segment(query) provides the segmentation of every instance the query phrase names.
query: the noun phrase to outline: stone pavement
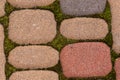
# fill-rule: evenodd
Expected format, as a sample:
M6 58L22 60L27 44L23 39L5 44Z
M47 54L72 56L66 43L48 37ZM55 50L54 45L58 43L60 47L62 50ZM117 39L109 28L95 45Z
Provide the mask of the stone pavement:
M5 71L5 64L6 60L5 59L4 48L3 44L4 46L4 30L2 25L0 23L0 78L1 80L5 80L5 74L4 69Z
M110 5L112 18L111 21L112 29L110 32L108 22L104 18L92 17L92 18L88 16L92 15L105 13L104 12L107 2L106 0L59 0L59 4L61 9L62 14L68 16L72 16L73 18L66 19L62 20L60 26L56 18L56 13L46 7L51 5L58 0L4 0L0 0L0 19L8 16L9 21L6 29L6 25L1 25L4 23L0 23L0 80L4 80L8 79L5 75L5 71L7 70L4 63L9 64L17 70L10 74L9 80L63 80L60 76L62 73L65 78L64 80L78 80L83 80L82 78L89 80L88 77L92 78L97 77L95 80L102 80L98 77L105 77L110 74L114 68L116 80L120 80L120 58L116 58L115 63L112 63L113 60L111 50L115 51L116 55L120 53L120 10L119 12L120 4L120 0L108 0ZM68 40L74 40L79 42L77 43L73 42L73 43L63 46L59 52L55 46L49 45L57 39L58 35L60 35ZM5 39L7 38L13 43L18 45L9 51L9 55L6 55L4 45L4 33L5 35ZM104 40L109 33L113 32L112 33L113 43L112 48L105 43ZM9 16L5 7L5 4L14 7L14 10L9 13ZM56 69L61 69L61 73L57 72ZM56 46L60 46L59 44L55 44ZM56 43L60 42L59 40L55 42ZM54 7L58 7L55 4ZM115 80L114 78L109 80ZM7 34L6 30L9 32ZM44 7L47 9L43 9ZM7 63L6 62L7 59Z

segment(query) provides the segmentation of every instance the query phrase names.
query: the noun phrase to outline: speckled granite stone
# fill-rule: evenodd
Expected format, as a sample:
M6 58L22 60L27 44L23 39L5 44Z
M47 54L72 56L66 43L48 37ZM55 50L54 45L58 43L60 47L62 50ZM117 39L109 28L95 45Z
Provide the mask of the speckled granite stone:
M57 30L56 32L56 22L54 16L55 15L51 12L47 10L40 10L26 9L24 10L20 10L12 12L9 17L9 21L8 34L10 35L8 35L10 39L14 42L18 43L19 44L44 44L50 42L55 38Z
M80 40L93 39L104 39L108 32L108 26L106 22L102 19L96 18L73 18L71 19L66 19L61 23L60 30L61 34L67 38L72 39Z
M111 22L112 26L112 30L113 40L113 47L112 47L115 52L119 54L120 52L120 9L119 11L120 7L120 0L108 0L110 4L112 17L111 21L112 23Z
M6 80L5 71L5 65L6 61L4 51L4 45L3 47L4 43L4 30L2 25L0 23L0 80Z
M19 8L30 8L40 6L46 6L51 4L56 0L6 0L13 6Z
M58 74L56 72L44 70L32 70L28 71L18 71L14 73L11 75L9 80L60 80L58 78Z
M63 13L68 15L72 15L79 16L88 15L102 13L104 11L106 3L106 0L60 0L60 5Z
M60 59L63 70L64 75L69 78L74 77L79 77L81 78L86 77L84 78L91 77L97 77L102 76L102 77L107 75L112 69L112 66L110 53L110 49L106 44L99 42L82 42L80 43L70 44L64 47L61 52L60 55Z
M52 67L56 65L58 63L59 59L59 55L58 51L49 46L21 46L17 47L10 52L8 58L8 62L13 65L13 66L17 68L28 69L32 69L45 68Z
M5 15L5 9L4 11L5 7L6 0L0 0L0 17L4 15Z

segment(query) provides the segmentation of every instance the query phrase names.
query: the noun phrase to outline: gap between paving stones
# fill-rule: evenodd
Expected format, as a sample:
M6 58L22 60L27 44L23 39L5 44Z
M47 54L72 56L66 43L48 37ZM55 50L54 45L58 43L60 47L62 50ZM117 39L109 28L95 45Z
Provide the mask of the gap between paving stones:
M50 43L46 44L52 46L53 47L59 51L62 50L60 49L66 45L66 44L78 42L84 42L86 41L93 42L93 41L93 40L79 40L80 41L70 40L65 38L59 34L59 27L62 20L74 17L75 16L67 16L63 15L60 11L60 7L59 6L55 7L52 7L58 5L58 0L55 2L53 3L55 4L50 5L48 9L48 7L43 7L31 8L34 9L43 9L52 11L55 15L56 21L57 21L58 29L57 27L58 33L55 40ZM7 8L5 9L7 13L4 17L0 18L0 23L2 23L4 25L5 29L5 49L6 57L8 56L8 52L12 50L14 47L18 46L18 44L14 44L16 43L10 41L8 38L7 30L8 22L9 22L8 17L11 12L15 10L21 10L16 8L11 7L12 6L7 3L6 5L10 6L9 7L5 7ZM114 70L107 76L104 78L88 78L84 79L74 78L66 79L63 75L61 70L61 66L59 61L59 64L54 67L50 68L48 68L48 70L52 70L57 72L58 74L59 72L60 77L59 75L60 80L96 80L100 79L105 80L111 80L115 79L115 75ZM90 15L90 17L101 18L105 19L103 18L105 18L106 21L109 25L109 34L104 40L94 40L95 41L97 42L101 41L99 42L104 42L111 47L112 43L111 44L112 40L112 36L110 32L111 31L110 20L108 15L107 17L103 15L110 13L106 11L107 12L102 13L104 14L96 15ZM11 74L11 72L17 71L21 71L20 69L16 69L7 63L6 64L6 71L7 79L8 79ZM112 60L114 64L114 60L118 57L120 56L114 53L116 52L112 51L111 50L111 54L113 58L112 59ZM109 10L109 8L106 8L106 10ZM107 43L107 40L111 40L109 41ZM10 11L8 10L9 8L10 7ZM107 6L109 6L108 4L107 2ZM8 69L9 72L7 72ZM45 44L41 44L44 45L45 45ZM22 46L24 46L23 44ZM112 75L112 79L111 77ZM8 46L9 45L11 46Z

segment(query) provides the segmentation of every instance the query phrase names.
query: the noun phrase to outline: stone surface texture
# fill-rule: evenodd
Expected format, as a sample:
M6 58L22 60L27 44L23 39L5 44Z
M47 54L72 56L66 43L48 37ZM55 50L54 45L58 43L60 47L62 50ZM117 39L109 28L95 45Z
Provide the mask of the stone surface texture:
M47 43L51 41L55 38L56 34L56 21L55 21L53 13L47 10L37 10L27 9L25 10L21 10L12 12L9 17L10 18L9 21L9 28L8 28L9 30L8 35L9 33L9 38L14 42L18 43L19 44L43 44Z
M19 8L30 8L40 6L46 6L51 4L56 0L6 0L13 6Z
M12 74L9 80L60 80L58 78L58 74L52 71L47 71L43 70L45 71L39 70L34 71L36 70L34 70L30 70L32 71L24 71L16 72Z
M90 39L104 39L108 32L108 26L106 22L102 19L96 18L71 18L73 19L68 19L64 20L61 24L60 30L61 34L67 38L72 39L78 39L76 40L83 39L81 40Z
M0 0L0 17L4 15L5 15L5 9L4 11L5 7L6 0Z
M0 80L6 80L5 73L5 63L6 63L4 51L4 45L3 47L4 43L4 30L2 25L0 23Z
M52 67L56 65L58 63L59 59L59 55L58 51L49 46L19 46L21 47L17 47L14 49L9 53L8 62L14 66L14 67L19 68L26 69L30 69L45 68Z
M106 3L106 0L60 0L60 4L61 6L62 12L68 15L72 15L79 16L88 15L102 13L104 11Z
M111 18L112 22L112 28L113 42L113 50L118 53L120 53L120 9L119 11L120 7L120 4L119 6L120 2L119 0L113 1L115 0L108 0L110 4L111 9L112 19Z
M120 80L120 58L119 58L117 59L116 59L115 63L115 67L114 67L116 74L116 80Z
M92 77L101 76L105 76L110 72L112 68L111 59L110 52L110 48L105 44L101 42L82 42L84 43L80 43L70 44L68 45L63 48L60 55L60 59L63 70L64 75L69 78L74 77L81 77L79 78L86 77Z

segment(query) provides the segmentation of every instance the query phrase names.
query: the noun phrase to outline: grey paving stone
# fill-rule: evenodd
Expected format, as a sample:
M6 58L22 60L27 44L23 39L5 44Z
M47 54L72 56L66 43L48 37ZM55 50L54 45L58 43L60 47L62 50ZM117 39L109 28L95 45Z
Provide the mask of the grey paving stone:
M4 11L5 7L6 0L0 0L0 17L4 15L5 15L5 9Z
M51 12L47 10L40 10L26 9L24 10L20 10L12 12L9 17L9 24L8 31L9 37L12 41L17 43L20 44L44 44L50 42L55 38L57 30L56 32L56 22L54 16L55 15Z
M60 30L61 34L67 38L72 39L82 40L91 39L104 39L108 32L108 26L106 22L102 19L96 18L80 18L76 17L78 18L67 19L65 20L61 23Z
M9 80L60 80L58 78L58 74L56 72L44 70L32 70L28 71L20 71L16 72L11 75Z
M6 80L5 71L5 63L6 63L4 51L4 45L3 47L4 43L4 30L2 25L0 23L0 80Z
M106 3L106 0L60 0L60 1L61 8L63 12L64 13L68 15L73 15L77 16L88 15L102 13L104 11Z
M10 52L8 58L8 62L13 65L13 66L17 68L28 69L32 69L43 68L47 68L55 66L58 62L59 60L59 52L51 47L49 46L21 46L17 47Z
M120 5L120 0L108 0L110 4L111 8L112 20L111 18L112 22L112 28L113 42L113 50L117 53L119 54L120 52L120 9L119 11L120 7L119 3Z
M13 6L19 8L30 8L40 6L46 6L51 4L56 0L6 0Z

